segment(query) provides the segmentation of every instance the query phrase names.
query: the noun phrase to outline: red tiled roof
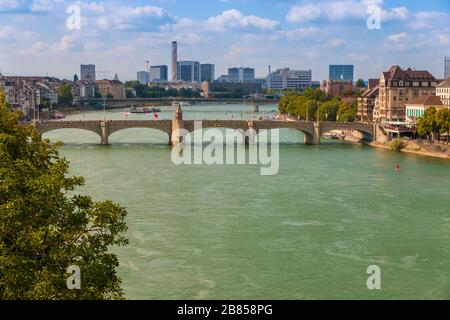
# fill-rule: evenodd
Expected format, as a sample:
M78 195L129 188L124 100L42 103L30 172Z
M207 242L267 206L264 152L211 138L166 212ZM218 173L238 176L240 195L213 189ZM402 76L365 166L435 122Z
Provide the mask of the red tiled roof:
M410 68L403 70L397 65L393 65L395 66L391 66L387 72L383 72L384 78L388 81L397 81L401 80L406 81L436 81L435 77L427 71L414 70Z
M422 96L418 98L410 101L410 102L407 103L407 105L416 105L435 106L439 106L443 105L442 102L438 96Z

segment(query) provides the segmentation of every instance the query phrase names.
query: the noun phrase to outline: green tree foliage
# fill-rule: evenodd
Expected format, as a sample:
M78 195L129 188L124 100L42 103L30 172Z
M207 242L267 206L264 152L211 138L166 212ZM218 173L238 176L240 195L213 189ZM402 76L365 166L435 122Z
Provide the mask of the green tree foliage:
M121 281L116 272L119 263L116 255L109 252L108 247L126 245L127 241L122 235L127 229L125 222L126 210L110 201L94 202L90 197L75 194L75 189L83 185L85 180L81 177L68 177L69 163L58 155L57 146L51 145L48 140L41 140L32 126L19 123L20 114L9 112L6 105L4 95L0 93L0 300L23 299L29 300L40 299L123 299L123 292L120 286ZM81 290L71 290L67 289L67 268L73 265L79 266L81 273Z
M450 109L448 108L444 108L437 111L436 116L437 126L441 134L446 134L447 136L447 141L449 141L450 137Z
M438 124L436 116L437 110L434 108L430 108L425 111L425 112L423 116L419 118L417 125L418 134L421 136L426 136L430 138L430 136L434 136L439 131Z
M347 103L341 102L338 112L337 119L340 122L352 122L356 121L358 117L357 114L357 104L355 103L351 105Z
M330 97L319 89L307 88L301 95L295 92L291 92L287 95L281 98L279 105L279 112L282 114L287 114L305 120L317 120L318 115L321 121L335 121L339 118L339 121L355 121L357 110L355 105L350 106L349 104L340 100L340 98L332 98Z
M403 140L399 139L395 139L389 143L389 147L394 151L400 151L406 147L406 143Z
M358 79L356 83L356 87L361 88L365 88L366 86L366 85L363 79Z
M58 96L59 105L64 106L69 106L73 105L73 97L71 91L72 90L71 85L67 84L62 84L59 89Z

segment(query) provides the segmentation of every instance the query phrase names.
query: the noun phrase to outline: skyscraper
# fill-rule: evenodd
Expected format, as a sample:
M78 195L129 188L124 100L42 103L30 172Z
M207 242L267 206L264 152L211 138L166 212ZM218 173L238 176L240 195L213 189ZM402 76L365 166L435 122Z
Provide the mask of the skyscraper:
M330 65L329 68L329 80L336 81L349 81L353 82L354 80L354 66L352 65Z
M249 82L253 82L255 78L255 69L251 68L245 68L242 67L238 68L229 68L228 71L228 77L230 82L241 83Z
M91 65L91 64L89 65L81 65L80 76L81 79L79 80L89 80L94 81L96 80L96 76L95 65Z
M168 80L168 67L165 65L155 65L157 66L152 66L150 67L149 78L150 82L155 81L163 81L163 82Z
M179 61L177 64L177 80L179 80L189 82L199 82L200 80L200 63L196 61Z
M171 72L171 80L172 82L176 82L177 80L177 58L178 60L177 53L177 43L178 42L174 41L172 43L172 53Z
M138 80L141 84L145 84L149 83L150 79L149 78L149 72L145 71L139 71L141 72L137 72L137 82Z
M215 65L213 64L201 64L200 67L200 81L205 81L210 82L214 80L215 78Z
M450 78L450 55L449 57L445 57L444 72L444 78L446 79Z

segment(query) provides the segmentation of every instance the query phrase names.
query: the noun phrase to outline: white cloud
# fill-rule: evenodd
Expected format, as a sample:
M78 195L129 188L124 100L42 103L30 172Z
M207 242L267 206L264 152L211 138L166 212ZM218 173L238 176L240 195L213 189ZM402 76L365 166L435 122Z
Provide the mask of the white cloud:
M310 26L311 27L300 28L292 30L289 30L285 32L286 37L290 40L296 40L306 38L312 36L316 34L321 30L317 28Z
M392 34L387 37L387 38L389 41L398 42L405 40L408 38L408 34L406 32L402 32L397 34Z
M20 4L19 0L0 0L0 12L18 8L19 6L20 8Z
M235 9L231 9L223 12L219 15L210 18L206 21L205 25L208 29L218 31L223 31L233 29L252 29L271 30L275 28L279 25L279 22L274 20L259 17L252 15L246 16L240 11Z
M368 18L367 9L370 5L380 5L382 21L386 21L399 20L403 21L408 19L410 14L407 8L403 7L399 7L388 9L382 9L383 0L335 0L327 2L318 2L314 4L300 5L293 6L285 18L289 22L306 22L318 20L341 21L354 19L361 20Z
M49 11L53 10L55 5L63 2L63 0L33 0L33 1L30 6L30 10L34 12L40 12Z

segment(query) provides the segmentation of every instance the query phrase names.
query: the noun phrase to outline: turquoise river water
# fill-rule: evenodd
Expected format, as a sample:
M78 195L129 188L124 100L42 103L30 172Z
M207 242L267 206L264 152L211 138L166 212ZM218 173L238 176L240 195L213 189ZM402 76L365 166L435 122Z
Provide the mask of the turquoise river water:
M109 147L99 146L100 138L93 133L76 130L61 130L47 133L45 137L66 142L60 151L71 163L72 174L86 176L86 186L79 192L86 192L98 200L110 199L128 208L129 246L115 250L121 262L120 272L127 299L450 299L450 163L446 160L397 153L365 146L329 142L319 146L304 146L301 132L281 130L280 171L276 176L261 176L259 166L177 166L172 163L167 134L149 129L129 129L112 134ZM251 118L256 116L251 108L239 105L184 107L185 119ZM381 290L368 290L366 282L369 276L366 272L370 264L381 267ZM68 119L104 119L103 111L72 114ZM107 119L125 119L124 110L106 112ZM172 119L172 107L165 107L159 118ZM130 115L127 119L146 119L148 115ZM272 111L277 106L264 106L261 111ZM403 170L399 173L393 170L398 163Z

